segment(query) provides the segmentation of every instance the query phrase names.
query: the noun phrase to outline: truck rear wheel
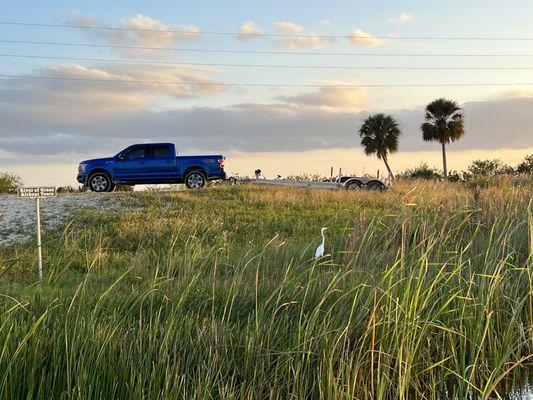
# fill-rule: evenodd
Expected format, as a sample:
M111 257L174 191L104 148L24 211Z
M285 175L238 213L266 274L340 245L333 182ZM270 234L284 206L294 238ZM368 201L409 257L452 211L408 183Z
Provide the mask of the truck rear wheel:
M185 184L188 189L199 189L205 186L206 182L206 178L203 172L199 170L194 170L189 172L188 172L185 177Z
M100 193L103 192L110 192L114 189L114 185L109 176L105 173L101 172L93 173L89 178L88 185L91 191Z

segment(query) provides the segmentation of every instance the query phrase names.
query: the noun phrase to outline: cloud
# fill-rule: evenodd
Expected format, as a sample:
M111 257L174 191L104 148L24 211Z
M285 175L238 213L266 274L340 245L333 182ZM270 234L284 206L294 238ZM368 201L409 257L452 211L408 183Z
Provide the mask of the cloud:
M98 42L103 41L111 45L118 46L132 46L149 47L166 49L176 44L197 39L201 36L201 32L200 28L194 25L166 25L160 21L149 16L141 14L137 14L130 18L122 20L117 26L111 26L101 21L88 16L78 16L69 22L74 25L87 26L95 26L110 29L96 29L78 28L80 32L94 41ZM156 50L134 49L114 49L123 56L132 57L157 57L168 56L168 52L163 52Z
M307 92L292 96L280 96L275 99L300 108L316 108L314 109L330 112L347 112L345 111L357 112L362 111L366 103L366 97L363 93L362 89L358 88L336 87L332 87L324 86L313 92Z
M52 82L39 84L36 88L22 81L13 80L0 86L0 151L23 155L34 154L60 154L67 151L83 154L96 143L109 154L129 143L143 141L173 141L188 152L280 152L353 147L359 146L357 131L368 112L359 111L364 105L364 96L357 92L344 91L336 88L323 88L290 96L280 96L268 103L248 103L219 108L199 107L156 110L135 101L139 89L117 86L116 99L105 98L113 94L109 87L89 86L80 90L66 82ZM533 97L520 97L471 102L464 104L466 120L466 135L459 141L451 145L451 151L480 149L493 150L504 148L522 149L533 146L533 137L529 128L533 125ZM424 116L423 107L415 109L390 111L400 122L403 135L400 142L400 151L434 151L438 144L422 142L420 128ZM106 112L107 106L100 107L99 102L109 101L109 108L120 107L121 96L131 105L114 113ZM120 74L119 70L88 71L92 74ZM44 106L47 95L51 103ZM342 109L346 104L351 110ZM79 90L79 96L71 97Z
M371 34L364 31L360 29L353 29L348 35L349 41L353 44L367 46L375 47L379 46L383 44L383 40L372 36Z
M388 20L390 23L401 24L407 23L413 20L414 16L412 14L404 13L406 12L402 12L389 18Z
M280 39L274 41L274 44L280 47L283 47L289 50L295 50L303 48L311 48L315 49L325 47L331 40L327 40L319 36L312 32L306 32L302 26L291 22L276 22L274 25L276 31L280 34L286 36ZM290 36L295 35L297 36Z
M25 108L26 114L57 127L57 132L61 132L60 126L74 124L88 124L97 120L112 118L118 114L154 107L161 96L168 96L174 99L183 99L217 93L225 88L221 86L187 84L190 82L219 83L209 77L211 70L192 67L170 66L153 66L145 64L134 64L110 63L103 66L91 68L76 64L58 65L37 70L33 76L40 76L59 79L35 79L15 78L3 80L0 86L0 109L5 112L5 120L15 125L18 132L27 119L18 113ZM142 84L128 81L147 81L151 83ZM155 82L178 82L181 84L161 83ZM126 82L107 82L113 80L126 81Z
M241 25L239 31L237 35L237 38L244 41L252 38L260 36L264 33L262 29L252 21L247 21Z
M328 19L320 21L319 25L323 27L328 26L331 24L330 20L326 20Z
M274 25L276 30L280 33L285 34L301 34L304 30L302 26L294 23L288 22L279 22Z

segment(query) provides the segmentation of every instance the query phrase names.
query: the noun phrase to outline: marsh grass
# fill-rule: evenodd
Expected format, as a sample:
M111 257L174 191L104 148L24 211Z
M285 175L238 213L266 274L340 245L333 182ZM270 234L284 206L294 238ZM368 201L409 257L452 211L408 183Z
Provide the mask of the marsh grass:
M123 194L122 201L133 209L123 212L85 212L58 231L45 235L46 275L43 284L35 284L29 243L0 249L0 394L3 399L29 398L80 399L140 399L144 398L223 399L386 399L501 398L532 369L533 297L532 289L533 219L531 183L517 186L509 182L477 188L438 182L397 183L394 192L364 193L248 187L216 188L201 191ZM322 225L330 227L326 243L327 258L312 259Z

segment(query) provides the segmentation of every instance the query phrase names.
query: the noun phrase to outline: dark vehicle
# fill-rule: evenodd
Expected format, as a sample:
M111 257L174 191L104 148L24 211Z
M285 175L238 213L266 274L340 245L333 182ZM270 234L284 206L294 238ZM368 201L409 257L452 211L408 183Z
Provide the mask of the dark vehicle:
M224 157L219 155L177 156L175 145L171 143L157 143L155 144L135 144L123 150L113 157L88 160L83 161L79 164L77 181L88 187L95 192L109 192L113 190L116 184L132 185L141 184L170 184L183 183L189 188L202 188L208 181L213 180L225 179L226 175L224 171Z

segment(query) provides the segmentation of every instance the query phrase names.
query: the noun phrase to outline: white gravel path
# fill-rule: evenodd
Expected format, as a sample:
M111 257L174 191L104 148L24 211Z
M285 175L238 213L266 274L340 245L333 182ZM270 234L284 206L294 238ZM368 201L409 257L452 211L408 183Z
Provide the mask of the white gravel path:
M81 209L114 210L121 208L120 201L121 195L113 194L103 194L84 193L80 194L64 194L57 197L44 198L40 200L41 206L41 218L43 229L52 229L60 226L63 222ZM18 242L22 242L32 236L35 232L36 204L35 199L20 198L15 195L0 195L0 246L13 244Z

